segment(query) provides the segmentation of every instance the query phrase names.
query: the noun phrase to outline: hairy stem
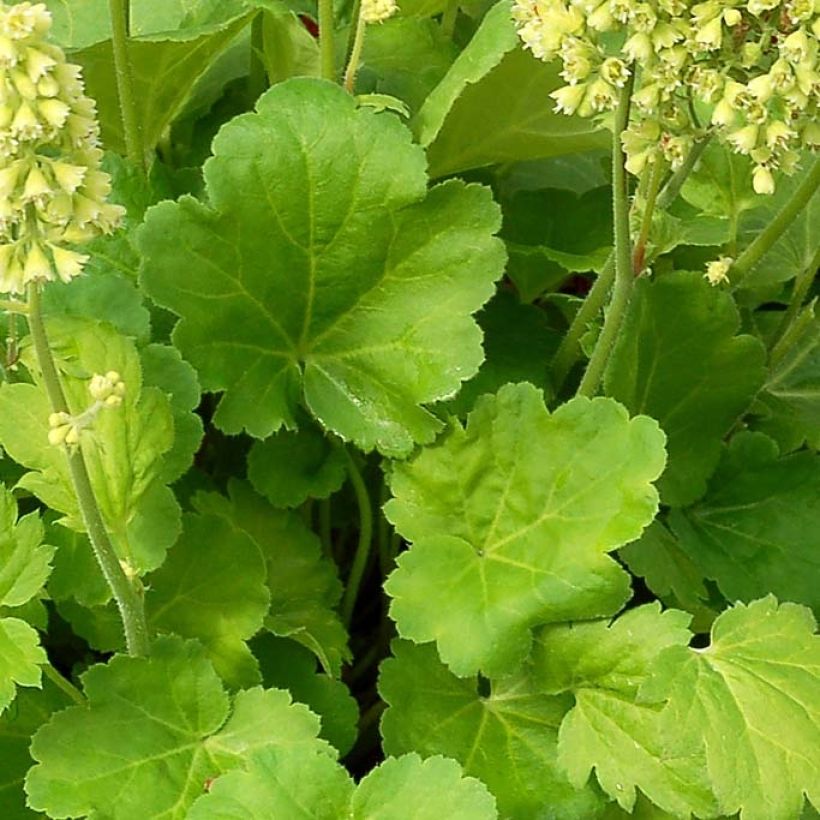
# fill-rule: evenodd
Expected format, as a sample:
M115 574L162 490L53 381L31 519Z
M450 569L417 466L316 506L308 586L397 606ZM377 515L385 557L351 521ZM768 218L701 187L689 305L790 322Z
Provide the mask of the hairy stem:
M318 0L319 32L320 61L322 78L335 82L336 78L335 59L334 19L333 0Z
M361 12L360 6L355 28L355 33L348 62L345 71L343 85L346 91L352 94L354 90L356 77L357 76L362 55L367 24Z
M45 676L78 705L86 706L87 702L85 697L79 689L50 664L47 664L42 667Z
M656 158L647 177L648 181L645 194L644 209L638 236L635 243L632 255L632 268L635 275L640 274L644 268L646 260L646 246L648 241L660 185L665 172L665 162L660 158Z
M552 366L552 381L555 392L559 393L572 367L578 359L580 348L580 339L602 308L611 289L615 273L614 254L611 254L576 313L553 359Z
M620 91L615 117L612 152L613 164L613 204L615 279L612 297L605 319L604 324L577 392L579 395L591 397L596 393L627 309L634 281L629 224L629 204L628 179L620 136L628 125L631 92L634 81L634 66L629 80Z
M788 334L797 317L810 290L820 264L820 248L818 248L808 266L800 273L796 279L789 304L781 322L772 339L770 348L773 352Z
M371 546L373 529L373 511L368 491L361 473L352 455L345 449L348 468L348 473L357 501L360 519L360 525L358 542L341 605L341 612L343 623L349 626L364 573L369 558Z
M128 579L120 564L106 530L90 480L82 450L80 445L67 451L70 473L79 508L97 561L115 599L123 624L128 654L142 656L148 654L149 640L142 596ZM29 309L28 320L35 352L45 388L53 411L71 413L62 387L43 323L40 306L40 295L38 283L31 283L28 290Z
M250 99L255 100L268 89L268 79L264 59L264 13L260 10L254 18L251 27L250 62L248 80L248 90Z
M319 501L319 533L324 556L334 561L333 551L332 538L331 503L330 497Z
M684 183L697 163L711 139L711 135L708 135L694 143L689 153L681 165L672 175L661 190L657 198L656 207L665 210L672 204L677 197Z
M146 167L140 123L136 111L132 74L128 49L129 27L129 0L109 0L109 8L112 30L112 44L121 117L128 159L136 166L146 172Z
M820 158L818 158L790 198L767 226L741 254L727 274L736 287L775 243L810 201L820 185Z
M443 12L441 22L441 31L447 38L452 38L454 32L461 0L448 0Z

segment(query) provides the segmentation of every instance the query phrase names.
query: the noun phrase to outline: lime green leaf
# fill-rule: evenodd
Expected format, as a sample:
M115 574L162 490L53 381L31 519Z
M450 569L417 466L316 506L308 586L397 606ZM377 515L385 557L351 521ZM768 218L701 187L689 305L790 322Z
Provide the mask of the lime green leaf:
M459 760L467 774L478 778L487 785L496 798L502 815L516 820L530 820L548 811L558 820L597 816L602 801L592 788L575 789L558 768L556 747L558 728L571 702L570 697L545 695L528 675L516 675L489 683L490 692L479 693L476 680L456 678L439 659L434 648L397 640L393 642L393 657L382 663L378 688L388 707L382 718L381 727L386 753L396 755L415 750L424 756L442 754Z
M494 5L484 18L472 39L456 59L449 71L427 98L413 122L413 129L420 144L426 147L432 143L440 131L452 106L467 86L478 82L497 66L505 54L515 48L518 43L509 0L503 0Z
M352 799L351 816L354 820L365 820L379 818L386 820L437 820L444 817L454 820L491 820L498 817L494 800L483 784L473 778L463 778L461 768L456 761L438 756L423 760L416 754L409 754L399 758L388 759L362 779Z
M183 475L190 467L203 436L203 425L200 417L194 412L200 403L201 393L196 373L192 366L183 360L177 350L171 346L152 344L143 349L140 354L143 373L143 383L148 386L156 387L163 391L169 399L173 416L174 436L173 446L164 456L163 481L171 483Z
M17 505L11 493L0 483L0 607L18 607L26 603L40 591L48 578L51 568L50 564L55 551L53 547L43 545L44 529L38 513L32 513L18 519Z
M623 330L614 349L606 375L606 393L624 403L631 413L645 413L658 421L668 437L669 464L658 484L663 502L676 506L687 505L702 495L719 458L722 439L749 405L764 379L765 350L755 337L736 335L741 320L729 294L710 286L698 272L675 272L653 280L641 279L637 284Z
M573 784L579 787L586 783L593 767L601 787L628 812L634 807L637 787L664 810L683 816L695 811L701 816L714 816L714 800L704 782L705 776L703 760L698 754L673 756L666 753L660 738L657 707L636 702L639 689L651 674L660 652L670 646L686 646L691 637L688 614L673 610L662 613L658 604L650 604L628 612L611 624L605 621L550 626L539 630L536 642L533 675L549 693L573 692L576 702L562 723L559 735L559 758Z
M269 633L262 633L253 639L251 649L258 660L264 686L288 690L296 701L303 703L321 718L322 726L319 736L328 741L343 755L350 751L358 736L359 707L345 684L325 673L316 671L316 657L310 650L290 639L277 637Z
M47 663L47 656L40 644L39 636L36 630L27 623L17 618L0 618L0 711L4 710L13 700L18 686L41 687L41 665Z
M205 176L213 208L187 198L151 208L138 240L146 259L142 279L151 297L183 317L174 334L175 344L198 371L205 390L226 390L214 420L225 432L247 431L262 439L283 425L293 427L300 395L321 424L362 447L394 455L407 453L416 441L430 441L441 424L419 405L446 397L477 370L481 360L480 332L470 315L488 299L503 268L504 248L493 236L500 217L487 189L452 181L427 192L423 153L395 117L362 109L340 88L317 80L295 79L274 87L259 100L257 112L237 118L222 129L214 144L215 157L206 164Z
M437 21L415 17L397 17L368 29L363 52L361 69L357 78L357 92L375 92L391 95L405 101L413 111L417 110L428 95L446 75L458 52L456 45L446 35Z
M497 395L480 399L465 428L456 423L443 441L422 451L414 460L396 465L390 482L395 499L387 503L384 512L413 547L398 558L398 566L385 585L400 635L421 642L436 640L442 658L458 676L481 671L491 677L507 673L528 654L533 624L610 614L618 610L629 595L628 577L606 553L638 537L657 511L657 494L651 483L660 474L664 463L664 437L653 420L643 417L630 420L624 409L612 400L576 398L549 415L540 392L528 384L504 386Z
M187 515L183 516L183 532L169 552L164 564L147 578L146 611L150 626L157 630L200 640L221 677L231 685L258 683L259 673L245 642L261 629L270 604L270 594L266 586L267 568L256 544L244 533L233 528L227 520L216 515Z
M491 820L497 817L493 800L482 784L470 778L463 778L457 762L438 757L422 761L418 755L408 755L398 759L389 759L368 774L356 787L345 770L331 758L305 749L283 752L271 748L253 755L245 771L236 770L216 780L208 794L199 799L188 816L192 820L209 820L214 817L259 820L278 817L294 820L337 820L342 817L352 820L414 820Z
M72 413L79 414L89 407L88 381L94 373L119 372L127 387L122 407L101 411L81 441L91 479L103 517L120 558L142 573L158 566L179 531L179 506L164 482L166 467L163 457L174 441L173 419L168 399L156 388L143 386L139 357L133 343L106 325L85 320L54 318L47 328ZM0 386L0 442L14 459L31 470L21 480L19 485L35 493L44 503L64 514L64 524L78 531L85 530L72 487L64 451L47 443L47 422L51 409L43 388L30 384L19 383ZM37 377L29 350L23 358Z
M26 772L33 764L29 751L32 736L50 717L54 712L69 705L68 697L46 678L41 689L28 689L18 692L13 708L0 715L0 815L6 820L24 820L41 816L26 807L23 783Z
M608 132L599 128L590 120L556 113L549 92L565 83L559 76L560 62L545 63L533 57L531 53L518 46L505 54L499 64L479 82L466 88L455 101L435 139L427 148L431 177L436 178L457 172L498 163L513 162L583 152L608 146L611 139Z
M713 625L711 646L700 651L677 646L664 651L655 664L655 676L644 688L644 695L650 699L670 698L662 714L663 736L672 754L691 754L693 750L705 755L710 781L723 814L732 815L740 809L742 820L787 820L800 816L804 791L816 808L820 809L820 639L814 633L817 626L809 610L794 604L780 604L771 596L747 606L740 604L721 614Z
M779 459L776 443L761 434L741 433L731 441L703 499L689 509L673 511L669 521L681 548L704 574L715 581L726 599L750 601L771 592L780 597L809 605L820 613L820 538L820 455L805 451Z
M820 319L815 318L797 337L785 355L772 365L765 384L752 411L758 416L750 421L753 427L775 439L783 452L797 449L806 442L815 450L820 449Z
M201 513L212 513L226 518L234 528L243 532L255 542L267 565L267 579L271 597L271 606L264 626L279 637L289 637L310 649L317 657L326 671L335 676L340 675L341 665L351 656L347 647L347 635L334 608L341 596L341 586L336 576L335 566L322 557L319 540L305 525L297 514L275 509L246 485L239 482L230 482L230 500L214 494L196 496L195 504Z
M286 752L270 749L253 755L243 770L234 770L216 780L207 794L198 799L187 816L188 820L269 820L273 818L292 820L334 820L351 816L346 811L355 786L347 772L329 756L307 749Z
M545 389L547 381L547 366L558 345L558 338L549 328L545 312L537 307L522 304L512 291L501 290L477 316L484 335L485 360L475 377L464 384L455 398L445 404L450 412L462 416L472 409L478 397L483 394L495 392L507 383L526 381Z
M297 507L309 498L326 499L343 485L346 475L346 462L343 450L331 442L314 424L300 423L298 431L281 431L263 441L254 444L248 456L248 477L254 488L276 507Z
M331 748L316 738L318 719L302 706L292 705L286 691L254 689L241 691L231 703L203 650L194 643L167 638L156 641L150 659L117 656L106 665L94 666L81 677L89 703L60 712L36 734L30 751L37 762L25 780L30 806L58 817L87 815L142 820L147 817L184 818L190 805L205 789L210 779L240 764L251 752L267 748L283 749L304 748L332 755Z

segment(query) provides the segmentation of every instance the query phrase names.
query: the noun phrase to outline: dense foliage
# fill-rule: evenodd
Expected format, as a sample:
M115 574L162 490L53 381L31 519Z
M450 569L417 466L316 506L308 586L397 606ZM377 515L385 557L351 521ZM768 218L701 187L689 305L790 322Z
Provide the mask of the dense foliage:
M815 277L820 261L820 160L816 160L820 7L809 0L604 0L359 0L54 0L0 6L0 811L0 817L333 820L708 818L799 820L820 812L820 334Z

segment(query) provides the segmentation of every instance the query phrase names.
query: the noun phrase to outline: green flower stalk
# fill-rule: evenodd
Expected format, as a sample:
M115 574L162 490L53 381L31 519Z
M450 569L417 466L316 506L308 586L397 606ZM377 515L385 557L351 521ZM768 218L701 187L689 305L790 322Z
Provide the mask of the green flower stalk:
M0 5L0 293L23 294L30 283L60 280L66 282L80 274L88 257L75 247L101 234L111 232L118 224L125 210L105 201L111 189L108 175L99 169L103 153L99 146L99 129L94 102L85 95L80 68L67 62L62 50L44 40L51 26L51 16L43 4L22 3L14 6Z

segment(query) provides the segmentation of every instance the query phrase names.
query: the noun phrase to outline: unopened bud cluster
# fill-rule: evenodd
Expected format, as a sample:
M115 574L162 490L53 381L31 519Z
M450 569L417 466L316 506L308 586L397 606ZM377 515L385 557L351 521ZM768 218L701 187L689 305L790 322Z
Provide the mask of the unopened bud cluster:
M125 385L117 371L110 371L103 375L96 374L91 378L88 387L93 403L81 414L74 416L66 412L54 412L49 417L49 426L48 439L50 444L57 446L75 447L79 444L81 432L91 426L102 409L120 407L125 393Z
M10 6L0 3L0 293L22 293L29 282L59 280L67 282L80 273L88 257L72 248L116 227L124 209L104 202L110 191L110 177L99 168L103 154L99 146L99 132L94 101L85 96L79 67L66 62L62 50L44 41L52 22L45 5L26 3Z
M366 23L370 24L383 22L393 16L398 10L398 6L395 0L362 0L361 5L361 16Z
M615 107L619 91L635 72L631 101L634 115L622 138L630 173L639 174L647 164L662 155L675 169L681 165L695 138L712 129L737 153L749 155L754 163L753 186L758 193L774 192L774 170L793 171L801 149L820 146L818 48L820 33L820 0L585 0L515 0L514 14L520 37L535 56L546 61L561 57L566 85L552 93L558 111L588 117L604 114Z

